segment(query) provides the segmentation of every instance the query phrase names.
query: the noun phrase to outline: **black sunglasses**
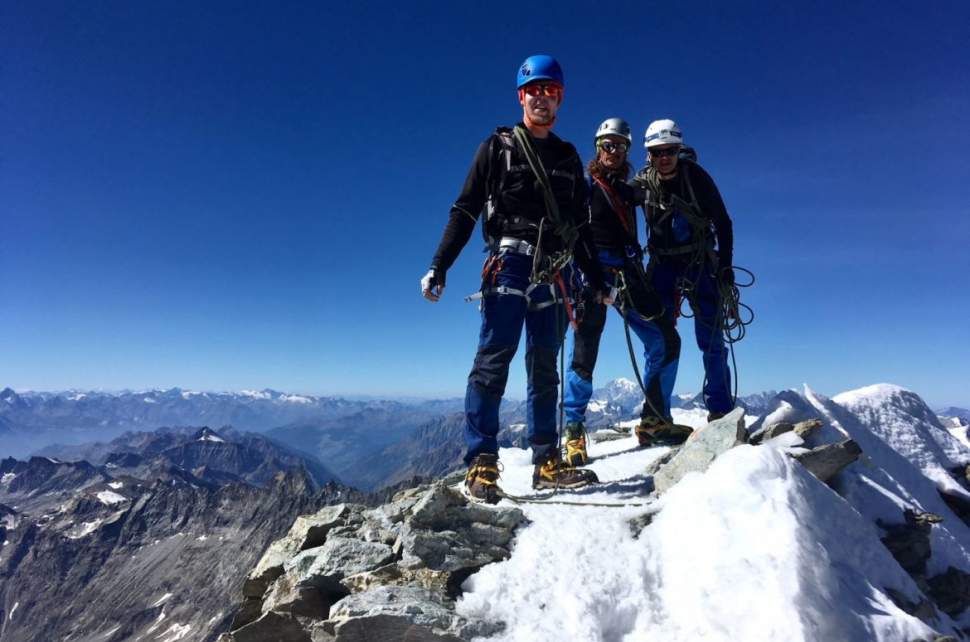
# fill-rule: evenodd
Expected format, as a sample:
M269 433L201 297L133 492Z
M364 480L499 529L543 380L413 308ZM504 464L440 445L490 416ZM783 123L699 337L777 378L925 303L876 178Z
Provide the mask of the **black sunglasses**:
M625 152L629 150L630 144L627 142L616 142L608 140L604 140L597 143L599 148L609 153L613 153L617 151L621 151Z
M672 157L677 155L680 150L676 146L671 148L667 148L661 149L657 148L653 149L648 149L648 152L651 157Z

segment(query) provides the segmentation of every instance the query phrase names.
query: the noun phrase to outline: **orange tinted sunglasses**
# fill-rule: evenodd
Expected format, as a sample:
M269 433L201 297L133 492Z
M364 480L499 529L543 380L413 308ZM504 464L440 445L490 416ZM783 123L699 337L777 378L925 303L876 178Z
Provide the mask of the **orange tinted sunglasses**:
M553 98L553 97L557 98L562 96L562 86L554 83L533 83L524 86L522 89L524 93L530 96L535 97L543 96Z

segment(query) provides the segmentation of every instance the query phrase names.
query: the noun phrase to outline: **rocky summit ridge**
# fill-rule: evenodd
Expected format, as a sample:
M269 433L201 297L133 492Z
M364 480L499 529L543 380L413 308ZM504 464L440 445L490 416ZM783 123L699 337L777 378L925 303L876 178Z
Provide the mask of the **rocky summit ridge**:
M456 477L402 491L382 507L336 505L298 519L285 537L271 544L243 584L235 618L219 642L341 642L407 640L434 641L543 639L543 632L558 629L564 639L617 640L664 632L662 639L757 639L774 640L865 639L907 642L970 639L970 517L951 506L970 497L970 452L957 449L931 412L909 391L843 397L844 407L809 390L784 392L764 404L767 419L745 420L743 408L702 427L680 449L637 449L621 428L592 432L593 466L604 483L594 489L539 495L528 492L529 458L503 449L505 491L520 496L493 507L467 503ZM783 554L769 542L745 539L736 552L724 541L709 564L688 575L710 575L691 604L691 618L678 622L676 597L659 577L682 560L677 538L693 541L688 529L701 518L743 533L745 521L764 521L777 531L779 518L763 514L765 504L735 503L730 487L743 494L769 493L772 509L793 517ZM780 627L764 609L732 608L746 616L731 618L731 583L716 577L719 567L741 592L745 583L761 592L785 575L796 592L782 595L785 623ZM618 569L636 568L638 556L651 562L643 585L598 576L597 553L587 547L597 538L595 523L626 521L626 531L608 530L608 555L621 557ZM590 617L582 629L569 629L569 601ZM875 509L863 485L896 497ZM621 589L644 610L629 612L611 596ZM743 582L726 571L734 564L749 571ZM535 556L549 537L554 543L545 561ZM590 559L578 577L570 573L572 561ZM872 603L882 604L883 620L872 616ZM723 500L704 507L704 493ZM817 554L835 565L821 571ZM541 620L565 618L544 630ZM709 558L698 548L685 557ZM937 469L948 470L948 482L937 477ZM885 431L885 421L893 421L895 434ZM685 600L692 588L681 588Z

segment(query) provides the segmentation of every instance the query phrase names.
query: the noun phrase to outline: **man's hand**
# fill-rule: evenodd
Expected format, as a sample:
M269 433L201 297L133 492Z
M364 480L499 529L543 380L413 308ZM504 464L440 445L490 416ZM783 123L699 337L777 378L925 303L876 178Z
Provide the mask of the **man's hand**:
M445 285L445 273L437 268L432 267L421 280L421 289L423 297L430 301L437 302L442 295Z
M608 306L613 305L617 298L619 293L618 289L614 287L610 287L609 291L602 291L598 293L596 299L601 303Z

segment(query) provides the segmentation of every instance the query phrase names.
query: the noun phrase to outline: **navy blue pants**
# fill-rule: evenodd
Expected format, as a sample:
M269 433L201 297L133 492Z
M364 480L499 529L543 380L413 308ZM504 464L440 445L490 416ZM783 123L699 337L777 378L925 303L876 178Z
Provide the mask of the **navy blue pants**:
M548 285L538 285L530 293L529 300L517 294L486 293L481 304L482 321L478 349L466 388L465 413L466 464L480 453L497 453L500 403L506 386L510 364L516 352L524 325L526 332L527 410L528 438L533 450L533 462L542 463L559 447L556 417L559 379L556 359L568 324L560 298ZM511 253L499 255L495 271L489 274L482 288L505 287L525 292L529 290L532 257Z
M702 353L705 372L703 395L708 411L714 413L725 413L733 409L731 389L731 375L727 360L727 353L721 329L721 304L714 270L708 261L692 265L675 259L653 260L648 268L653 285L672 320L682 297L687 298L694 315L694 331L697 344ZM692 284L692 288L685 292L683 286L685 282Z
M623 313L626 322L643 345L645 362L643 379L647 394L641 413L642 417L655 416L670 419L670 399L676 378L681 344L671 319L666 316L648 321L645 317L652 317L659 312L661 304L657 296L641 278L642 272L633 268L627 260L603 249L599 253L600 264L609 269L604 273L611 285L618 285L616 270L622 270L632 306L627 305ZM593 371L597 360L599 344L606 320L606 306L591 300L587 293L584 300L583 315L578 328L573 334L569 368L567 372L564 405L567 422L583 422L593 390Z

